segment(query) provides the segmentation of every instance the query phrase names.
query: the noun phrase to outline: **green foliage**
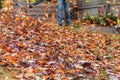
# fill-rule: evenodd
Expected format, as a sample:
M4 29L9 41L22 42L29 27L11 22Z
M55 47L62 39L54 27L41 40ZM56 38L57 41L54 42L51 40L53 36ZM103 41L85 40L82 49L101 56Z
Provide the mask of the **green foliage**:
M108 15L103 17L102 19L104 20L102 20L106 25L107 26L111 26L116 25L117 21L117 17L115 16L111 13L112 14L108 14Z
M96 24L100 24L100 18L96 16L93 18L92 19L92 23Z
M112 14L107 14L109 15L101 17L95 16L91 16L87 14L83 19L83 23L84 22L91 24L95 24L107 26L112 26L117 24L117 17L115 16L111 13Z
M84 21L91 24L100 24L100 18L96 16L91 16L87 14L83 19L83 21Z
M2 7L2 0L0 0L0 10Z
M90 15L86 14L86 15L87 16L83 17L83 21L88 21L86 20L91 21L91 19Z
M106 78L107 74L105 70L106 69L101 69L99 74L100 80L104 80Z

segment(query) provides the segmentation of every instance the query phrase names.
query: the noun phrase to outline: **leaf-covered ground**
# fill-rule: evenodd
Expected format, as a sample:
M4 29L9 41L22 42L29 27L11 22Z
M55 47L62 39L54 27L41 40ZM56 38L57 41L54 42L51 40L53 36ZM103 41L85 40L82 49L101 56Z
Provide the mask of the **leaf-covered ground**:
M44 23L40 23L40 20L30 18L29 16L23 14L18 16L14 17L9 13L1 13L0 18L0 66L4 66L8 69L15 69L19 71L19 73L14 76L16 79L25 80L120 80L120 35L108 34L97 33L89 32L86 27L78 29L74 29L73 26L67 27L62 28L57 26L57 24L53 23L48 23L47 20L44 20ZM79 26L79 24L75 24L74 26Z

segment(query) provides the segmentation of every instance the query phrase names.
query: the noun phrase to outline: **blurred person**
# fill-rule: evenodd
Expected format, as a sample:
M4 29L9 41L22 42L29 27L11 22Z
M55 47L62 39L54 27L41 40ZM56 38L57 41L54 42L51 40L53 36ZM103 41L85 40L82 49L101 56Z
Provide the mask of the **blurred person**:
M69 26L70 24L70 0L57 0L58 4L58 16L57 17L59 26L62 26L63 24L63 16L62 12L64 9L65 15L65 20L66 26Z
M57 2L58 4L57 8L58 6L58 13L57 18L59 26L62 26L63 24L63 14L62 13L64 9L65 15L65 20L66 26L69 26L70 24L70 0L51 0L53 2ZM43 1L45 0L34 0L36 1L32 3L28 6L31 8L35 6L33 5L37 5ZM50 1L50 0L49 0L49 1Z

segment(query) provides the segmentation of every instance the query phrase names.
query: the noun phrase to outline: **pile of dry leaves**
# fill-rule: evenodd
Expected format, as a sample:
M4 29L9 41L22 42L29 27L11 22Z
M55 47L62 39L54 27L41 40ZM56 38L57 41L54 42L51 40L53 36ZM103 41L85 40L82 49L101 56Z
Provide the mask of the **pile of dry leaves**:
M82 28L77 31L77 32L72 30L69 28L61 28L59 27L55 24L51 23L47 23L47 21L44 21L44 24L39 22L37 19L33 19L28 16L24 14L13 17L11 13L7 12L9 13L1 13L0 18L0 65L2 66L6 66L10 68L19 70L19 74L14 77L17 78L21 80L106 80L114 78L115 79L119 79L120 75L120 36L118 35L113 35L97 33L87 32L87 29Z

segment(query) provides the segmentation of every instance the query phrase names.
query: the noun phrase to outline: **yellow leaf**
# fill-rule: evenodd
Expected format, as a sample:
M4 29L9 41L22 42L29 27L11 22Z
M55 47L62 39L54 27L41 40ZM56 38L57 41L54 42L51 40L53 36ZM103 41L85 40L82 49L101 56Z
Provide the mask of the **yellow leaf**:
M42 76L42 80L47 80L48 76Z
M35 2L35 0L29 0L30 4L31 3Z
M117 19L117 24L120 25L120 19Z

